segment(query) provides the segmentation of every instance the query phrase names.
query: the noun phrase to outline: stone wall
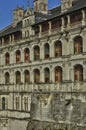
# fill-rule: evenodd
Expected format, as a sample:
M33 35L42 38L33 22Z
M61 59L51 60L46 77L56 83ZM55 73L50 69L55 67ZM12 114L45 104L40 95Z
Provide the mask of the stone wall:
M32 118L31 122L32 126L34 126L33 129L37 128L35 129L39 130L39 124L40 125L46 126L45 127L44 129L41 126L40 130L44 130L45 128L47 130L47 126L49 122L52 125L49 125L49 130L55 130L53 129L59 130L57 129L68 130L86 130L86 94L84 93L64 93L65 92L61 93L45 94L35 94L33 98L32 99L32 106L33 108L31 110L32 115L31 116ZM35 125L33 125L36 120L38 123L35 123ZM29 130L29 125L28 123L28 129L26 130ZM41 121L43 123L41 124L40 123ZM35 101L34 99L35 96ZM46 125L45 123L46 120Z

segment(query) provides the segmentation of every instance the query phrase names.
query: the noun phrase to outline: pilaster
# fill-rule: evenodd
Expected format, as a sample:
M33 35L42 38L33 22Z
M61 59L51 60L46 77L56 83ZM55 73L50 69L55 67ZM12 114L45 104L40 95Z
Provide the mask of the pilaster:
M80 11L82 12L82 25L85 26L86 25L85 21L86 17L85 10Z
M68 20L67 28L69 31L70 27L70 15L67 15L67 22Z
M43 61L44 57L44 46L42 44L40 47L40 59L42 59Z
M63 33L65 26L65 24L63 16L61 19L62 21L62 25L61 30Z
M33 46L31 46L30 53L30 61L33 61L34 59L33 50Z
M42 25L39 25L39 38L41 36L42 30Z
M54 44L50 43L50 58L54 57Z
M48 22L49 26L49 36L51 33L51 22Z

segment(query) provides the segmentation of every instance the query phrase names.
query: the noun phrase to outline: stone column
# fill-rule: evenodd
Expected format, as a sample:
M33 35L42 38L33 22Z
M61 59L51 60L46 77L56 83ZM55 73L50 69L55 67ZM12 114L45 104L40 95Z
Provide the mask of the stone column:
M30 72L30 80L33 84L34 82L34 74L32 69Z
M85 10L82 10L82 25L85 26L85 21L86 17Z
M5 54L3 54L2 57L2 65L5 65Z
M41 82L44 82L44 69L42 67L40 70L40 76Z
M4 75L4 72L2 70L0 76L1 74L1 84L5 83L4 82L4 77L3 79Z
M74 54L74 47L73 38L69 40L69 50L70 54Z
M11 45L11 34L9 37L9 42Z
M2 45L4 45L4 38L2 38Z
M86 52L86 31L84 31L82 32L83 44L83 52Z
M13 98L13 93L11 93L9 94L8 103L8 109L11 109L12 111L13 107L13 101L14 103Z
M14 34L12 34L12 42L14 42Z
M12 83L13 85L14 81L14 75L15 75L13 70L11 70L10 77L10 83Z
M5 60L3 57L2 51L1 53L1 65L3 65L3 61Z
M86 65L84 63L83 66L83 71L84 69L83 74L83 80L85 80L86 82Z
M31 46L30 53L30 61L33 61L34 59L33 47L34 46Z
M24 50L21 50L21 62L24 62Z
M16 79L14 70L11 70L11 79L12 77L11 81L12 79L11 83L15 84L16 83Z
M50 41L50 56L51 58L54 57L54 51L55 53L54 48L54 43L53 45Z
M2 72L0 70L0 83L1 85L2 77Z
M24 83L24 73L25 72L21 71L21 82Z
M44 59L44 46L42 44L40 47L40 59Z
M22 93L20 96L20 102L19 107L20 105L19 109L22 110L23 107L22 106L23 103L22 98Z
M63 16L61 19L62 21L62 25L61 30L63 33L65 25L65 24Z
M12 70L13 76L13 82L15 85L16 81L16 76L14 70Z
M13 59L13 53L14 52L10 51L10 64L14 63L13 62L14 57Z
M66 55L65 54L67 50L66 49L66 41L64 37L62 39L62 55Z
M67 18L68 22L67 27L69 31L70 28L70 15L68 15Z
M12 55L12 59L13 57L12 62L14 65L16 62L16 51L15 50L11 51L13 52Z
M70 49L69 47L71 46L69 44L70 44L70 42L68 36L67 36L68 40L66 39L66 37L63 39L63 41L62 41L63 43L62 43L62 52L63 52L63 55L69 55L70 52L69 48ZM71 45L72 46L72 45Z
M64 65L64 80L69 80L70 76L69 75L69 65L70 64L66 63Z
M39 25L39 36L41 36L42 30L42 25Z
M51 33L51 22L48 22L49 26L49 36Z
M4 74L3 76L3 71L1 71L0 74L1 80L1 84L5 83L4 82L4 78L3 80Z
M55 79L54 68L52 67L50 72L51 76L50 80L53 82L55 82Z
M73 65L70 69L71 75L71 80L74 81L74 69Z

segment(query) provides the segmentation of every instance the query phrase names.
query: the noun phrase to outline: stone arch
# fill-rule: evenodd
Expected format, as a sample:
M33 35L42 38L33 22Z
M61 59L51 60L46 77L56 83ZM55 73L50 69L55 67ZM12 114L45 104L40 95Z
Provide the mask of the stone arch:
M25 83L29 83L30 81L30 72L27 70L25 70L24 73L24 81Z
M80 35L76 36L75 36L73 40L74 44L74 54L79 54L83 52L83 40L82 36L78 36Z
M34 69L34 82L36 83L40 83L40 70L38 69Z
M10 55L7 51L5 54L5 63L6 65L10 64Z
M30 50L27 48L25 48L24 51L24 61L26 62L30 61Z
M54 55L55 57L59 57L62 56L62 42L58 40L54 42Z
M15 73L16 79L16 84L22 83L21 82L21 75L20 71L16 71Z
M10 76L9 72L6 72L5 75L5 84L11 83L10 82Z
M62 67L58 66L57 65L54 69L55 81L56 82L62 82Z
M49 59L50 55L50 47L49 43L45 43L44 46L44 57L45 59Z
M45 69L44 67L44 81L45 83L49 83L50 81L50 70L47 66Z
M34 51L34 60L36 61L40 59L40 48L38 45L34 46L33 50L34 49L33 53Z
M74 67L74 81L83 81L83 66L80 64L76 64Z
M21 54L20 50L16 50L16 63L20 63L21 61Z

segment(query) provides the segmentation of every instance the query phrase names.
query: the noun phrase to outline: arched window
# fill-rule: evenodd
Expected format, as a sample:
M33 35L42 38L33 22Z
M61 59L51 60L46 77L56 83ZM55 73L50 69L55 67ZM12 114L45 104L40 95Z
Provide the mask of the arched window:
M34 60L36 61L40 59L40 50L39 46L35 46L34 49Z
M28 70L25 70L24 75L24 79L25 83L29 83L30 81L30 74Z
M47 42L44 46L44 57L45 59L49 59L50 55L50 48L48 43Z
M28 48L27 47L24 51L24 61L27 62L30 60L30 52Z
M3 110L7 109L5 107L6 104L4 103L6 102L5 97L2 97L2 110Z
M74 39L74 54L79 54L83 52L83 40L81 36L76 36Z
M35 83L39 83L40 81L40 71L37 69L35 69L34 72L34 81Z
M6 72L5 75L5 84L9 84L10 80L10 77L8 72Z
M17 71L16 74L16 84L21 83L21 75L19 71Z
M78 65L80 64L74 66L74 80L77 81L83 81L83 69L82 65Z
M59 57L62 56L62 45L61 41L57 41L57 43L56 41L54 45L55 53L55 57Z
M5 54L5 63L6 65L10 64L10 56L8 52Z
M54 70L55 72L55 82L61 82L62 80L62 68L57 66L57 68L56 66Z
M16 53L16 63L20 63L21 59L21 54L19 50L17 50Z
M45 83L49 83L50 81L50 72L49 68L45 68L44 71L45 76L44 74Z

